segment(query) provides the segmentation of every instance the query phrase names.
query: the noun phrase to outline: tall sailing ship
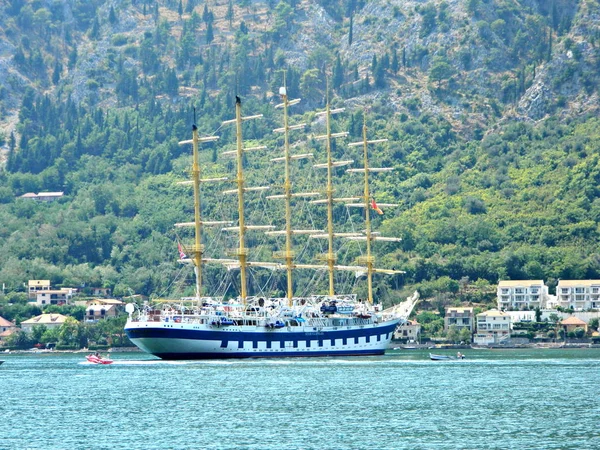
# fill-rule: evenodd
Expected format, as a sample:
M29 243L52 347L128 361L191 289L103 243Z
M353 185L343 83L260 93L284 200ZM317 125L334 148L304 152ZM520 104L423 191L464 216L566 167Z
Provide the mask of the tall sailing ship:
M142 350L163 359L184 359L378 355L384 353L399 322L405 320L409 310L400 315L381 311L373 301L373 273L398 274L402 271L375 268L371 249L372 241L398 241L398 238L385 238L371 231L370 210L379 211L379 206L395 206L375 203L369 190L369 174L392 169L368 167L368 146L385 140L368 140L365 121L362 141L348 145L363 147L363 167L350 169L346 172L363 174L364 195L351 198L334 198L333 169L350 164L354 161L333 161L331 147L331 141L349 133L331 133L330 117L343 109L332 110L327 102L326 110L317 114L325 116L327 134L316 138L326 141L327 161L313 167L327 169L326 198L309 201L314 204L325 204L327 209L327 230L295 230L292 223L292 198L320 196L318 192L294 193L290 174L292 163L297 160L311 158L312 154L293 155L290 150L289 134L291 130L303 128L304 124L292 125L288 124L288 107L298 103L300 99L288 100L286 87L280 89L282 103L276 107L283 109L283 127L273 131L284 134L284 155L270 161L284 164L283 193L266 197L270 199L282 199L285 203L285 230L273 230L271 226L246 224L245 193L266 188L246 186L243 170L243 153L260 147L243 148L242 123L261 116L243 117L241 100L236 96L236 118L222 123L236 125L236 150L229 152L236 158L237 172L235 182L237 188L224 192L238 196L238 223L234 226L226 226L222 229L237 233L239 247L231 252L231 260L206 257L202 242L203 228L211 225L222 226L231 224L220 221L204 221L201 216L201 183L212 181L225 181L225 178L202 179L199 161L199 144L217 140L216 136L200 137L196 125L192 125L192 139L179 143L183 145L192 144L192 180L183 183L192 184L194 195L194 221L175 225L194 228L194 244L183 248L190 257L181 261L193 264L195 275L195 298L190 302L173 302L160 306L127 304L129 317L124 330L132 342ZM240 296L227 301L220 297L204 297L202 283L203 267L212 262L239 271ZM247 272L252 266L286 271L287 291L284 298L249 296L247 292ZM273 255L282 262L259 262L249 260L245 237L248 230L262 230L268 235L285 235L285 250ZM329 290L328 295L295 296L293 278L295 269L325 270L328 274ZM360 233L336 233L333 224L333 204L340 201L349 206L364 208L365 230ZM294 235L308 234L312 238L327 239L327 253L321 256L324 264L298 264L293 248ZM367 298L359 301L354 294L339 295L335 293L334 273L339 270L365 274L367 283ZM354 267L337 264L334 246L335 238L366 241L366 253Z

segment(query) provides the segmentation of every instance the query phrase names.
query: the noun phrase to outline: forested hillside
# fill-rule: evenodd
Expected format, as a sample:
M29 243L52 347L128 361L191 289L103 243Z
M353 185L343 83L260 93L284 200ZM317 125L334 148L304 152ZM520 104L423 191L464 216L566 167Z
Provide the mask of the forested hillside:
M324 108L326 100L347 110L334 118L335 131L350 131L349 142L360 139L364 115L370 136L390 141L372 149L374 165L392 165L396 170L373 181L373 194L379 203L400 203L374 221L381 234L403 237L403 243L377 247L379 264L406 270L406 275L376 279L377 290L389 303L417 286L426 297L445 292L467 295L468 280L484 287L501 279L545 279L552 287L558 278L600 278L600 130L598 117L600 80L600 2L596 0L287 0L283 1L181 0L11 0L0 3L0 280L7 293L21 290L28 279L50 279L55 286L109 286L117 296L135 293L164 296L190 293L190 275L176 263L178 238L173 223L191 220L192 206L189 189L175 184L190 174L190 149L177 143L190 137L194 117L202 135L220 135L219 143L202 146L202 167L206 176L228 176L234 162L220 154L235 147L235 130L220 123L234 117L235 95L241 96L245 115L264 114L244 127L245 140L269 148L245 159L248 183L282 185L282 173L269 159L280 155L284 138L271 132L283 123L276 93L285 80L291 98L303 98L291 121L308 123L306 133L293 134L295 148L313 152L318 163L324 160L324 145L313 137L323 132L323 121L313 112ZM231 218L235 198L222 198L220 186L206 187L202 214L214 220ZM281 226L281 205L267 202L264 195L249 197L251 220ZM323 175L306 164L295 167L296 187L323 185ZM324 227L319 210L298 204L294 220L314 227ZM222 255L236 240L208 230L207 251ZM284 289L282 274L255 272L251 288L258 290L270 284ZM66 195L57 202L45 203L19 198L23 193L62 190ZM337 191L350 195L361 194L356 179L339 171ZM249 244L257 246L260 258L269 258L277 243L252 235ZM336 158L360 159L360 154L339 140L334 148ZM337 206L336 219L351 218L354 229L360 228L360 212ZM235 294L235 285L221 287L211 266L206 289ZM298 286L324 287L324 280L299 272ZM302 256L308 260L324 249L299 239ZM352 244L341 249L348 264L363 250Z

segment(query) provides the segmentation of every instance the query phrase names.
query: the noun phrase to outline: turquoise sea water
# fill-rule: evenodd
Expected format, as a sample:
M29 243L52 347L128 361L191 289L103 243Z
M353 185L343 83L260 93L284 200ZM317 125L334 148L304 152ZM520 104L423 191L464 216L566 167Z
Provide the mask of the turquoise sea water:
M466 361L430 362L427 351L391 350L383 357L166 362L143 354L112 354L115 363L107 367L85 364L84 354L0 355L6 361L0 368L0 449L9 449L433 449L600 449L600 349L542 350L466 350Z

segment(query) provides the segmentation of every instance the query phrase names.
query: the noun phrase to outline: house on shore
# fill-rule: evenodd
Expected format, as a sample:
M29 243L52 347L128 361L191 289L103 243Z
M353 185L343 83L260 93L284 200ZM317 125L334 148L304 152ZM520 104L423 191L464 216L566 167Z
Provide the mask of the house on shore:
M6 338L18 330L18 328L15 324L0 316L0 342L4 341Z
M123 308L124 302L116 299L101 299L99 298L86 302L86 311L85 320L93 322L108 318L117 317L122 312Z
M77 294L77 289L73 288L60 288L62 289L47 290L41 291L36 294L36 304L41 306L50 305L67 305L71 303L71 299Z
M548 289L543 280L502 280L498 283L497 294L497 304L498 310L523 310L527 309L532 310L538 308L545 308L548 300Z
M561 327L564 329L565 333L568 333L575 330L577 328L582 328L587 333L587 323L584 321L574 316L570 316L560 322Z
M558 306L567 309L571 308L575 311L584 311L590 309L600 309L600 280L559 280L556 290L558 303Z
M505 312L493 309L477 315L477 330L472 343L479 345L486 345L501 344L510 339L511 327L511 316Z
M417 321L413 320L407 320L407 321L399 325L394 332L393 337L396 340L414 341L418 342L420 337L421 329L421 325Z
M110 288L96 287L92 287L91 289L90 287L91 293L91 295L97 297L103 297L108 298L111 294L111 290Z
M39 292L49 291L51 289L50 280L28 280L28 297L34 300Z
M34 326L38 326L43 325L49 329L58 328L64 324L67 318L68 317L60 314L42 314L32 318L25 321L21 322L21 328L23 331L30 332L32 331Z
M460 331L465 328L469 330L471 334L474 332L474 309L471 307L447 307L445 312L444 323L444 331L447 332L451 326L455 326Z

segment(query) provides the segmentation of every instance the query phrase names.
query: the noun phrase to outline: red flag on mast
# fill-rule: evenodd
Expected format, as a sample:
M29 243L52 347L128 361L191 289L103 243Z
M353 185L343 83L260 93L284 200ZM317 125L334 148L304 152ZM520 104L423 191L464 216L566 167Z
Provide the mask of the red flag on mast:
M382 210L378 207L373 197L371 200L371 205L372 209L380 215L382 215L384 214Z
M180 259L186 259L187 257L187 256L183 250L182 246L180 242L178 242L178 248Z

